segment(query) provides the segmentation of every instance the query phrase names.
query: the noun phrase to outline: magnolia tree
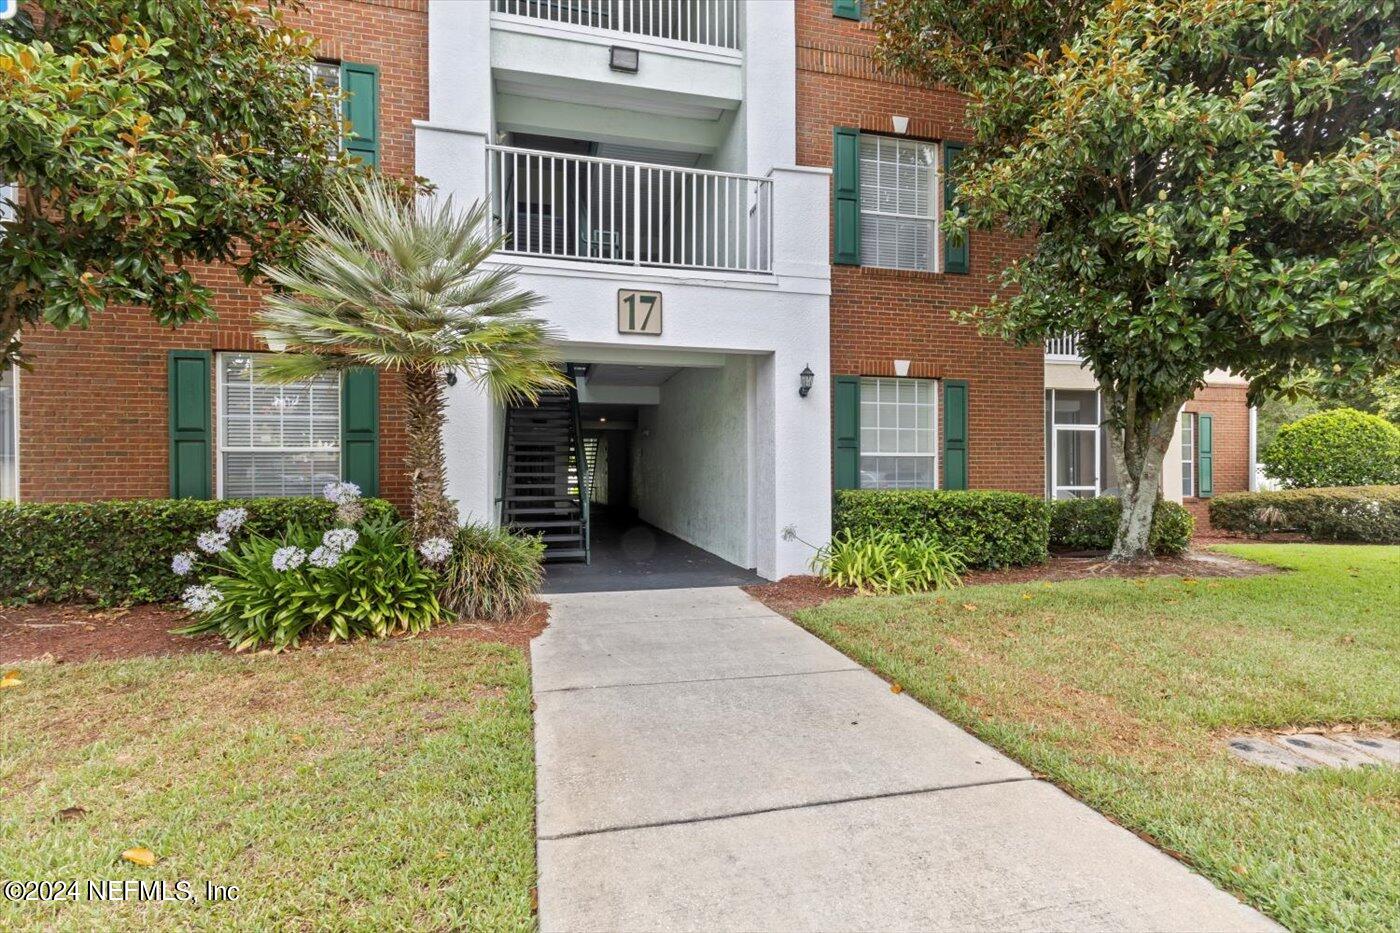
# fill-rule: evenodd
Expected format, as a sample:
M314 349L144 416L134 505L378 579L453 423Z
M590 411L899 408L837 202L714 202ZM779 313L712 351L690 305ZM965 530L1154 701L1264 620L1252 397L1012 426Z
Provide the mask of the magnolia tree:
M1006 268L998 298L970 313L985 331L1025 345L1071 333L1100 386L1123 506L1112 555L1117 560L1147 556L1149 532L1160 491L1162 462L1179 410L1213 370L1229 370L1249 379L1252 401L1312 369L1337 382L1356 381L1396 364L1400 326L1400 22L1395 0L1155 0L1049 3L888 0L875 8L884 65L951 86L967 94L972 160L961 164L954 227L1002 227L1033 238L1024 257Z
M145 305L160 323L172 325L212 317L211 294L191 273L193 263L227 263L252 283L266 263L289 261L305 233L303 213L321 209L338 176L359 171L336 145L342 132L334 98L309 79L314 54L311 38L283 21L278 0L25 0L18 18L0 22L0 186L0 250L0 364L21 361L21 331L43 324L61 328L85 326L108 305Z

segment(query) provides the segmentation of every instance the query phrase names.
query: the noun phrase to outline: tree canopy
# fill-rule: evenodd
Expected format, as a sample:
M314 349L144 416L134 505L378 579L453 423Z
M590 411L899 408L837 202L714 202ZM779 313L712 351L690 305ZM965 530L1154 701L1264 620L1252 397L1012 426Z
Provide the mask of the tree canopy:
M0 23L0 183L8 184L0 246L0 336L0 363L19 360L22 329L46 323L60 328L82 326L108 305L144 305L164 325L211 317L211 293L198 283L190 268L203 263L228 263L251 283L267 264L289 259L304 235L303 215L323 207L330 187L353 163L339 148L338 104L309 78L313 55L310 37L285 23L278 2L253 4L238 0L32 0L16 20Z
M1395 0L1124 0L1084 2L889 0L875 9L884 64L965 92L973 146L959 182L959 225L998 226L1035 238L1026 256L1005 269L999 297L972 314L985 330L1025 345L1062 334L1078 334L1081 352L1101 387L1126 490L1117 554L1141 554L1175 413L1215 369L1248 377L1255 400L1312 370L1335 382L1357 381L1394 366L1400 354L1400 24Z

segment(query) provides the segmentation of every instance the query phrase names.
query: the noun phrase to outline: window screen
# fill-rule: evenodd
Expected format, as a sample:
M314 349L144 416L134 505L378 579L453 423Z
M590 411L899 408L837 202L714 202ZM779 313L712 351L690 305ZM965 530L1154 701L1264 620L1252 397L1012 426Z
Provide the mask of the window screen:
M340 479L340 378L331 372L295 384L273 384L259 377L266 356L255 354L221 354L220 359L220 422L221 494L223 498L318 495L326 483Z
M860 405L860 488L932 488L936 487L937 411L935 382L928 380L893 378L863 378L861 382Z
M935 265L935 223L937 172L937 147L930 143L863 134L860 138L861 222L861 265L932 271Z

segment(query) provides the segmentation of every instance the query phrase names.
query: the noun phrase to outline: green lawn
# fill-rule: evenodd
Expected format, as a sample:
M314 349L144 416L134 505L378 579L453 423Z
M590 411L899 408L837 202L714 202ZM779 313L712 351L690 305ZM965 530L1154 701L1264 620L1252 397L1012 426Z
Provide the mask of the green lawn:
M510 647L446 637L247 657L202 654L163 659L59 665L17 665L25 684L0 691L0 879L164 879L239 885L241 895L235 904L0 904L0 928L75 928L530 928L534 875L534 793L529 680L523 653ZM160 861L144 869L119 860L124 848L148 846ZM78 819L58 820L55 814L67 807L86 808Z
M1238 579L1111 580L973 587L936 596L842 599L798 614L798 622L918 698L1128 827L1138 830L1292 929L1394 929L1400 914L1400 769L1374 769L1286 774L1241 763L1224 751L1219 737L1230 731L1343 722L1400 728L1400 547L1240 545L1220 549L1285 569L1289 572Z

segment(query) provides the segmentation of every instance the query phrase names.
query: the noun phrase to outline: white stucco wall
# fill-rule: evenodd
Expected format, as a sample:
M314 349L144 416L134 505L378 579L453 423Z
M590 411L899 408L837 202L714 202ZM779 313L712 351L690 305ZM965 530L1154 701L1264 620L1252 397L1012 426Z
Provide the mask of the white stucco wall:
M726 168L772 179L773 273L733 274L519 257L509 263L520 268L519 283L544 297L539 314L553 330L563 361L677 365L728 366L727 354L743 357L749 403L741 408L743 457L750 480L735 490L739 504L720 503L721 515L687 516L688 527L714 529L737 507L742 516L721 546L769 579L804 571L812 552L806 544L782 539L783 528L792 525L805 540L822 544L830 530L828 170L795 166L795 47L792 3L746 3L746 48L743 54L676 52L673 60L659 61L670 52L657 48L647 53L647 74L639 80L598 70L597 41L582 37L570 53L591 56L580 74L527 52L551 37L548 29L528 25L494 37L488 3L434 3L430 5L430 119L416 124L417 170L462 209L485 196L485 146L494 133L492 60L517 77L527 69L534 82L585 80L673 98L687 94L717 102L743 96L742 130L727 138L731 160L742 150L746 165ZM446 437L449 489L465 518L494 519L500 459L501 411L480 390L464 379L449 391ZM663 332L660 337L618 334L616 309L618 288L657 290L663 295ZM809 397L798 397L799 373L808 365L816 375ZM697 89L692 78L702 72L724 76L717 84Z
M661 386L661 405L641 409L632 447L632 502L643 520L742 567L753 567L749 489L751 481L751 446L749 442L749 418L753 357L731 356L722 368L684 368Z

